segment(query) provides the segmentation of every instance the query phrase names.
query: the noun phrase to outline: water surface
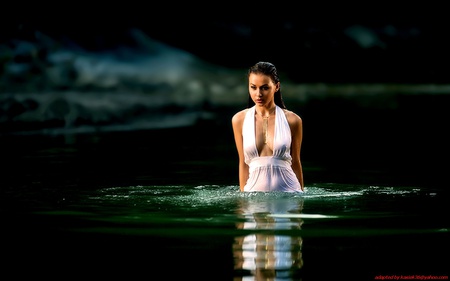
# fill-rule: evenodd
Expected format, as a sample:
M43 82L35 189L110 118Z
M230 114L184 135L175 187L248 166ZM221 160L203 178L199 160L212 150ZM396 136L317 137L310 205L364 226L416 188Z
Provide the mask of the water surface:
M168 138L162 131L152 135L148 133L64 138L23 137L11 139L3 138L2 154L7 165L1 181L3 223L2 227L4 266L19 277L44 277L48 279L87 278L106 278L166 280L374 280L377 276L406 275L448 276L448 222L445 218L447 193L443 187L408 184L400 180L391 181L393 174L374 169L346 170L340 167L338 176L319 165L305 161L306 192L302 194L270 193L240 193L237 185L235 151L228 139L219 138L196 146L180 137ZM162 157L153 150L159 146L172 148ZM184 130L178 136L188 136Z

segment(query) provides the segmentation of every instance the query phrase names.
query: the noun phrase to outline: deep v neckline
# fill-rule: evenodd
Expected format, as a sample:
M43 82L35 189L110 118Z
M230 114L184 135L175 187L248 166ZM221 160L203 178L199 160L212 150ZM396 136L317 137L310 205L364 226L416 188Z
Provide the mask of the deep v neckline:
M272 154L270 155L265 156L261 156L256 143L256 117L253 118L253 128L254 134L253 132L254 139L253 144L254 142L254 147L256 151L257 156L260 157L273 157L275 154L275 143L277 128L277 120L278 106L276 106L275 109L274 114L275 112L274 121L274 129L272 139ZM253 107L254 113L253 111L253 116L256 116L256 106ZM269 144L264 144L267 145Z

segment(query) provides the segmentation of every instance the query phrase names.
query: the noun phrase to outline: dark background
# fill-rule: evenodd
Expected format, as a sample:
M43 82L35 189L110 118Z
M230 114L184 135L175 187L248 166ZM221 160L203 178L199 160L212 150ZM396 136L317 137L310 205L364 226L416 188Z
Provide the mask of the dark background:
M365 82L402 83L448 83L449 44L447 38L449 23L444 7L433 2L407 3L400 4L395 1L358 4L343 3L310 3L304 2L292 3L276 2L268 4L257 3L245 5L238 2L219 2L206 5L191 3L176 4L160 2L145 4L88 5L72 2L59 6L42 4L25 8L18 5L6 5L2 26L2 39L21 38L33 39L36 31L40 31L66 44L97 52L113 49L120 45L133 44L126 32L133 28L140 29L153 38L190 52L203 59L219 65L237 68L245 68L259 60L273 61L280 69L290 73L291 78L300 83L318 82L333 83Z

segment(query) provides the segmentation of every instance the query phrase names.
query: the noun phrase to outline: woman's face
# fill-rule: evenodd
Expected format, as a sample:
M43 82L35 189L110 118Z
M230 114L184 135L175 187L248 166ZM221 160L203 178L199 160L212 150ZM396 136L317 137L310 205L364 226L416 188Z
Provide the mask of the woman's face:
M271 105L274 100L274 95L276 91L277 91L279 87L279 83L274 84L270 77L270 76L262 74L257 74L251 73L249 76L249 93L252 99L256 105L260 106L264 106Z

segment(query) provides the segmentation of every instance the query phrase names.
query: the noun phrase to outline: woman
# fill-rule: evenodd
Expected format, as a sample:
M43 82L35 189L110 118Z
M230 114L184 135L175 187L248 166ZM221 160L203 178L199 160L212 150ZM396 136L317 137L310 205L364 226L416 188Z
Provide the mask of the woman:
M248 69L249 95L249 103L247 108L236 113L232 118L232 124L236 146L239 158L239 180L240 190L244 192L260 191L265 192L273 191L294 192L304 192L303 172L300 157L300 153L303 135L302 119L295 113L286 109L281 94L279 77L276 67L268 62L259 62Z

